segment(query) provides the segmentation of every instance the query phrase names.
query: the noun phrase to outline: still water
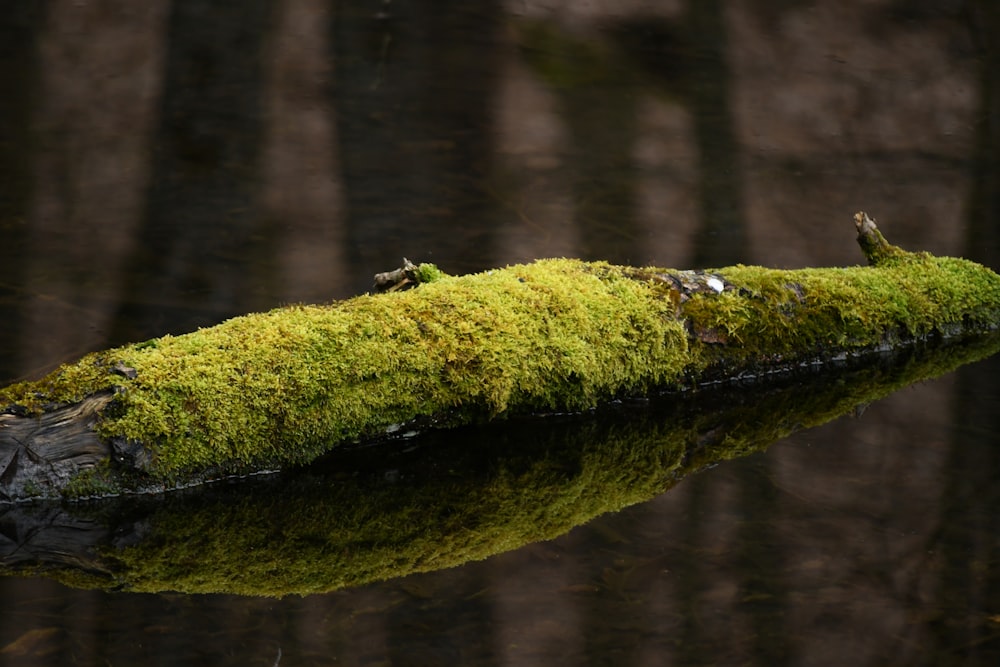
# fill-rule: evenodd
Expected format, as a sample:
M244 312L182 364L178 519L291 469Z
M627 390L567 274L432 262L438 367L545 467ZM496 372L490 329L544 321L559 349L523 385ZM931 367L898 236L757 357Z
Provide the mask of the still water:
M876 216L890 240L907 248L970 257L998 269L996 58L986 4L866 2L486 2L354 1L93 3L15 0L0 19L0 382L35 377L90 350L206 326L245 311L351 296L369 289L372 274L398 266L402 258L435 262L451 274L557 255L682 267L753 263L784 267L859 264L850 216L862 207ZM465 565L308 595L276 598L228 594L139 593L75 588L42 576L0 577L0 665L48 665L604 664L613 665L995 665L1000 659L1000 365L994 357L898 392L823 426L797 432L761 452L690 475L656 498L595 519L562 535ZM562 441L594 445L593 415L570 419ZM0 543L30 543L18 524L0 512ZM518 425L518 441L547 439L553 425ZM497 429L454 435L464 443L496 442ZM436 436L420 436L411 451L448 450ZM627 422L651 418L632 406Z

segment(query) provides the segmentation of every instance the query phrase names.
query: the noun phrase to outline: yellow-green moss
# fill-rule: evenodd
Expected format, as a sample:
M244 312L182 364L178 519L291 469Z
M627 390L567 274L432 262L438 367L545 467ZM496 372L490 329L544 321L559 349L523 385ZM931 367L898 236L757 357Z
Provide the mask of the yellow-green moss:
M876 268L860 267L785 271L741 265L720 270L716 273L732 286L720 294L701 292L683 306L683 313L697 330L719 331L722 344L709 346L710 356L730 364L753 359L766 364L779 357L798 358L829 356L864 349L879 348L927 336L996 329L1000 312L1000 277L974 262L953 258L938 258L922 253L907 253L905 258L885 263Z
M427 283L435 281L448 276L435 265L431 263L422 263L417 266L416 273L419 283Z
M546 260L468 276L448 277L426 264L419 288L316 306L296 306L240 317L187 335L169 336L88 356L41 380L0 390L0 403L38 411L50 403L71 403L91 393L111 389L116 394L96 430L105 440L140 444L148 453L137 460L144 473L170 484L207 471L245 471L305 462L346 441L372 437L414 419L453 425L517 412L586 410L612 398L698 382L706 371L742 371L882 347L925 336L995 329L1000 308L1000 277L973 262L900 251L876 268L777 270L741 265L707 273L632 268L562 259Z
M440 416L458 422L521 410L580 410L622 392L636 393L676 379L685 365L686 337L682 325L671 317L663 302L649 298L649 287L610 272L598 278L573 260L551 260L472 276L442 277L411 291L358 298L326 306L296 306L235 318L212 328L108 351L63 368L39 383L12 387L0 394L0 403L36 406L45 402L69 402L96 390L116 386L116 399L98 428L102 436L144 443L153 451L152 473L163 476L215 466L256 467L309 460L340 442L378 433L388 427L420 417ZM113 365L135 370L135 380L115 371Z

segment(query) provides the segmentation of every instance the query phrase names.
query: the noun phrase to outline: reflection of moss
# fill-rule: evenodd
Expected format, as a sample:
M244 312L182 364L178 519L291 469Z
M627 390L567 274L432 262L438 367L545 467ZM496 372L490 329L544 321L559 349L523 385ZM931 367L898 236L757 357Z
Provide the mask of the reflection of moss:
M157 498L130 498L66 507L79 516L99 516L104 545L86 549L88 561L48 573L76 586L104 580L103 586L128 591L222 592L257 595L308 594L454 566L554 537L597 516L656 496L690 473L717 462L757 451L795 430L823 423L913 382L932 377L997 351L1000 336L934 350L913 349L909 361L886 355L868 357L862 369L790 377L766 390L717 389L662 396L643 407L617 407L574 418L516 420L499 425L435 433L407 442L407 447L344 451L309 469L261 480L212 486Z
M235 503L225 499L207 505L192 513L168 511L154 515L152 538L128 549L105 554L123 566L123 584L131 590L225 591L252 594L308 593L335 589L418 572L439 569L482 558L538 540L551 538L596 515L646 498L680 462L680 452L675 448L643 452L637 465L620 484L611 484L606 464L621 455L621 443L611 438L603 451L584 453L582 461L554 460L501 462L501 467L487 476L464 478L446 474L435 480L407 480L393 484L374 478L339 482L323 487L308 479L299 487L294 480L263 502L257 494L241 494Z

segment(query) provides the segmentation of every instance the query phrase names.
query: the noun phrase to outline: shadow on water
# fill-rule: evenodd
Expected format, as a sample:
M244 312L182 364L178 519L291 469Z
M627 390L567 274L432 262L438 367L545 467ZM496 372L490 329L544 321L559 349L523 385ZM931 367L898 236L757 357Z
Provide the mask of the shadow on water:
M399 265L400 257L437 262L454 274L552 254L687 267L741 262L783 266L855 264L860 258L840 224L859 208L870 208L903 247L960 255L998 267L997 12L992 2L678 2L635 12L627 2L604 14L591 3L360 1L150 2L116 14L100 3L16 1L0 17L0 381L33 376L91 350L216 322L239 312L366 291L372 273ZM921 363L958 364L917 349L908 362L788 380L764 392L708 391L567 418L557 417L425 435L330 458L315 468L189 492L73 505L37 504L0 509L0 552L8 575L0 580L0 664L482 664L995 664L1000 644L998 562L996 358L890 395L862 417L800 431L919 378Z

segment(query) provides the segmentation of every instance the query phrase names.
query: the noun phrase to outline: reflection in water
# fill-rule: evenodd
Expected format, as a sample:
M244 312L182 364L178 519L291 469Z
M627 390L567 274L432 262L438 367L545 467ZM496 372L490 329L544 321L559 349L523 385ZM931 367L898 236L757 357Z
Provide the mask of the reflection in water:
M515 0L433 12L428 2L256 1L234 15L216 2L155 0L115 12L117 3L13 0L0 19L0 382L41 373L86 351L220 320L230 313L293 301L344 297L366 288L369 274L398 264L400 255L435 261L453 274L557 253L683 267L695 264L842 265L858 261L853 242L829 233L831 222L866 207L891 226L897 243L942 254L966 254L996 268L996 196L996 13L992 3L806 2L566 3ZM66 588L44 579L0 578L0 664L259 664L396 663L403 664L710 663L997 664L996 497L996 375L990 361L887 398L856 420L842 420L689 479L655 500L596 519L564 536L471 565L303 599L260 600L222 596L123 595ZM538 65L540 58L565 70L606 74L571 86ZM64 555L87 539L75 529L46 547ZM16 524L2 523L0 544L30 544ZM138 500L121 516L188 502L180 494L162 505ZM272 526L256 526L246 535L272 536Z

